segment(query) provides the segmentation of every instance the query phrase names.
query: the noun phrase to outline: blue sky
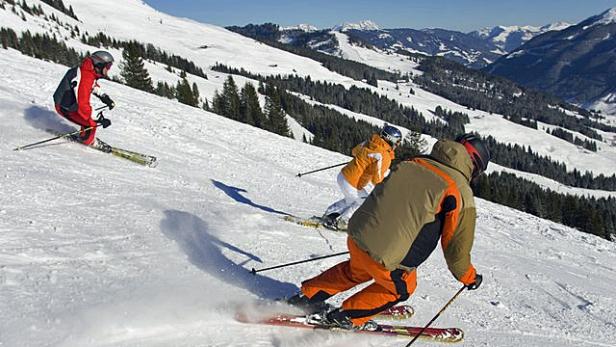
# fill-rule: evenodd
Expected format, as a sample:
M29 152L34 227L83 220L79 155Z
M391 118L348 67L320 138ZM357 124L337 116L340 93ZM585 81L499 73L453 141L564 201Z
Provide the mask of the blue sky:
M431 28L436 27L464 31L472 31L486 26L505 25L542 25L558 21L577 22L616 6L616 0L511 0L507 1L491 0L345 0L338 1L326 0L216 0L144 0L151 6L163 12L182 17L187 17L203 22L223 26L270 22L285 25L304 23L312 24L320 28L325 28L344 22L354 22L365 19L371 19L382 28Z

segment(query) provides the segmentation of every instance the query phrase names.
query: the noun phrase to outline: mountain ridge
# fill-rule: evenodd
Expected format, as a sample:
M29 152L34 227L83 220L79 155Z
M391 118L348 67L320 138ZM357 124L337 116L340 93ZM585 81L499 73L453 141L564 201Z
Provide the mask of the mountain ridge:
M486 68L488 72L506 77L524 85L555 94L573 103L587 105L602 99L616 91L616 55L614 51L616 47L616 7L589 18L575 25L568 27L561 31L551 31L538 36L529 41L506 56L501 58Z

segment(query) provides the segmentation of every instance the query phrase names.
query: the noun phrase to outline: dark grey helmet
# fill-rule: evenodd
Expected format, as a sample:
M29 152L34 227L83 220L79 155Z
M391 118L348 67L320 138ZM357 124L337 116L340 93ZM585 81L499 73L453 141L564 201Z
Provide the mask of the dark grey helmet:
M102 71L104 67L110 68L114 61L113 57L109 52L105 51L96 51L90 55L91 60L92 59L94 67L98 69L100 71Z

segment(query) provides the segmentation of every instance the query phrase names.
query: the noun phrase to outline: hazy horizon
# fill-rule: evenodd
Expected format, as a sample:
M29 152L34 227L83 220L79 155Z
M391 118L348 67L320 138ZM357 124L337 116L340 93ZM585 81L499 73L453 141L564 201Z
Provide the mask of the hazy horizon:
M516 2L499 2L483 0L418 0L411 2L399 0L368 1L364 0L351 1L344 0L333 3L323 0L285 2L277 0L266 0L254 2L244 0L228 1L212 1L180 0L171 2L162 0L144 0L151 6L163 12L177 16L190 18L201 22L223 26L255 24L270 22L284 26L308 24L321 28L329 28L345 22L358 22L362 20L371 20L382 28L440 28L468 32L486 27L520 25L540 26L562 21L574 24L616 6L616 0L590 0L582 2L571 0L554 1L530 0L520 0Z

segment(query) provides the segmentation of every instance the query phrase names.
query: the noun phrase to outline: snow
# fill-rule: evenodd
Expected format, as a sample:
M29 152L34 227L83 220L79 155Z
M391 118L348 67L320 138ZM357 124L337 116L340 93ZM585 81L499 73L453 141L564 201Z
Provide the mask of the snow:
M585 30L592 27L600 25L608 25L614 23L616 23L616 7L614 7L604 12L597 16L593 23L590 24L583 27L583 30Z
M281 51L216 26L173 17L159 12L139 1L120 1L112 6L83 0L74 0L69 3L83 22L79 24L82 32L87 31L91 34L102 30L118 39L136 39L142 42L150 43L191 60L203 67L210 78L206 80L188 75L189 82L197 84L202 96L211 101L214 91L221 88L226 76L206 68L218 62L231 66L242 67L254 73L269 74L289 73L304 76L310 75L313 80L317 80L338 83L346 87L356 86L375 91L405 106L416 108L429 120L434 109L438 106L452 110L468 113L471 119L471 129L482 129L484 136L489 134L506 143L529 144L524 137L513 136L514 132L524 130L497 115L490 115L484 111L469 110L465 107L423 90L412 83L397 90L392 82L379 81L380 88L376 88L325 69L322 65L312 60ZM566 164L568 168L599 173L614 174L616 151L613 146L598 154L580 153L575 147L559 150L556 156L553 149L559 143L553 143L554 137L541 132L536 138L538 145L536 149L541 155L548 155ZM404 57L350 45L343 33L336 33L345 58L361 62L395 72L422 74L416 69L417 63ZM8 10L0 10L0 22L5 20L12 26L37 32L45 32L49 23L28 15L26 23ZM82 51L97 49L70 38L66 29L58 28L58 35L65 38L68 45ZM154 81L160 80L176 83L178 76L161 70L161 64L154 73ZM472 125L476 121L490 120L499 123L498 128ZM298 128L298 124L291 124L295 137L301 141L301 134L311 135L305 130ZM73 19L55 11L63 23L77 23ZM235 77L239 87L243 86L247 78ZM412 87L416 95L410 95L407 90ZM119 58L119 51L113 51L114 55ZM53 11L43 5L47 13ZM32 0L35 6L39 0ZM563 153L573 149L571 154ZM113 75L119 70L114 69ZM200 48L205 44L207 48Z
M308 24L297 24L299 25L281 27L280 29L281 31L285 31L298 30L306 32L312 32L320 30L316 27L316 26Z
M380 30L379 26L374 22L370 20L363 20L357 23L349 23L347 22L340 25L334 26L332 29L333 31L344 32L348 30L364 30L368 31L373 30Z
M573 25L573 24L567 22L561 21L557 21L559 22L552 23L544 26L540 28L542 32L553 31L560 31L565 29Z
M483 28L474 32L478 36L485 39L489 39L500 48L504 48L509 40L513 37L517 40L519 36L522 43L528 41L534 37L549 31L558 31L563 30L572 25L565 22L556 22L539 27L530 25L518 26L500 26Z
M48 137L45 127L63 131L70 126L51 111L50 96L67 68L20 55L14 51L0 50L0 168L0 217L0 344L8 346L363 346L400 346L405 340L247 325L233 319L236 305L292 293L301 281L342 260L337 258L265 272L253 277L249 270L346 250L344 234L303 228L280 220L283 212L307 216L321 213L329 203L339 198L334 169L296 179L295 173L348 160L345 156L273 134L197 109L104 80L104 87L118 105L107 115L114 123L98 135L111 144L155 155L161 160L157 169L144 168L105 154L62 141L18 153L13 147ZM466 339L460 346L615 346L616 296L616 244L599 238L498 205L478 199L478 224L472 260L485 278L480 290L464 293L438 319L435 326L455 326L466 330ZM419 270L418 290L408 301L418 312L410 323L423 326L460 287L447 270L439 249Z
M335 31L331 31L339 43L339 56L346 59L358 62L390 72L399 72L403 74L409 73L416 74L423 74L417 68L419 64L413 61L409 60L409 57L395 53L384 52L376 48L371 49L351 44L347 35L342 32Z
M601 111L601 115L605 116L607 120L605 123L615 125L616 123L616 92L608 94L601 98L587 105L587 108L593 110Z
M304 229L279 220L281 212L308 216L320 213L339 196L335 181L335 169L296 179L294 174L340 162L349 158L260 130L179 103L108 82L102 84L119 106L107 114L114 126L100 131L98 136L114 145L158 156L161 162L157 169L147 169L101 153L60 141L33 150L14 152L13 147L49 137L45 129L68 130L70 126L53 113L50 98L66 67L25 57L12 50L0 50L0 168L0 250L0 346L339 346L399 346L404 340L344 336L241 324L233 319L235 305L292 293L301 281L338 262L334 259L277 270L253 278L247 270L345 250L345 235ZM529 346L616 345L615 244L529 215L478 199L479 222L473 259L486 280L480 291L464 293L437 321L438 326L459 326L468 333L464 345ZM298 73L346 85L365 85L326 70L313 61L268 47L217 27L166 16L135 0L100 4L81 0L67 0L92 35L100 28L116 38L149 42L194 61L204 68L216 62L242 67L257 73ZM429 120L436 105L471 115L471 126L508 143L530 144L542 154L551 153L580 169L614 172L614 153L608 149L591 156L547 134L514 125L498 116L471 110L410 85L379 81L379 88L369 88L422 112ZM411 323L419 325L426 323L458 288L438 251L419 271L419 288L409 301L419 311ZM15 30L45 31L50 24L29 16L26 23L8 11L0 11L0 21ZM208 80L189 75L188 81L197 83L203 96L209 98L221 87L227 75L207 70ZM155 81L175 82L180 77L164 70L165 65L146 63ZM67 38L67 43L84 51L92 48ZM527 175L544 186L558 183ZM306 132L298 124L290 123L295 134ZM233 76L240 87L249 79ZM379 122L368 115L354 114L363 119ZM561 187L576 195L584 190ZM65 23L78 23L56 13ZM612 193L592 191L593 196Z

